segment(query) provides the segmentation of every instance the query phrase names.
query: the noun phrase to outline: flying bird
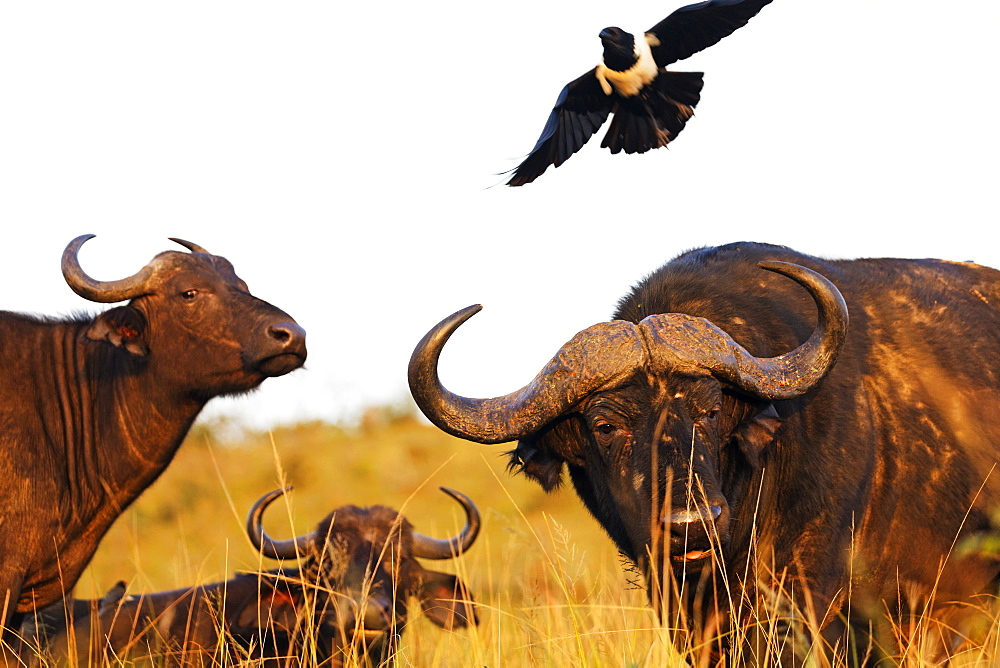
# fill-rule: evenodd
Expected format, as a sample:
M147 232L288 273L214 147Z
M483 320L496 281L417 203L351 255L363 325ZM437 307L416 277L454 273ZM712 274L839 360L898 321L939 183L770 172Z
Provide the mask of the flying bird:
M613 153L640 153L666 145L684 128L700 98L704 73L667 71L665 67L713 45L747 23L771 0L708 0L680 8L638 38L617 27L607 27L599 33L604 48L602 61L593 69L564 87L534 148L514 171L507 185L518 186L532 182L551 165L559 166L582 147L613 113L612 123L601 144Z

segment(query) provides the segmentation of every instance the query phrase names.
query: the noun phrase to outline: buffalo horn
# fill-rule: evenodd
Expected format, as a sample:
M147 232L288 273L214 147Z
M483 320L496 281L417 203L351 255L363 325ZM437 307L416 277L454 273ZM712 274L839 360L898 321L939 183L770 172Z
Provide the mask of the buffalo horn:
M773 358L756 358L727 334L707 320L683 314L661 314L647 317L640 325L648 332L654 365L662 369L697 371L701 369L758 397L771 400L784 400L802 395L818 383L832 366L846 338L848 323L847 307L839 290L823 276L802 266L784 262L773 261L760 263L760 267L790 277L807 289L817 305L818 315L817 325L809 339L796 349Z
M408 379L414 400L430 421L448 433L481 443L500 443L520 438L536 431L589 393L628 375L643 363L645 356L640 332L633 323L618 321L597 324L577 333L528 385L508 395L486 399L467 398L452 393L441 384L437 370L441 350L454 331L483 307L475 304L455 313L439 323L417 345L409 362Z
M480 517L478 509L471 499L465 495L449 488L441 487L441 491L449 495L461 504L466 514L466 525L458 535L450 539L437 539L429 537L414 531L412 535L413 541L413 556L428 559L450 559L464 552L471 547L478 535L480 528Z
M568 342L528 385L511 394L489 399L471 399L454 394L441 385L436 368L444 345L457 328L481 309L480 305L469 306L438 323L416 346L409 364L409 386L416 403L432 423L450 434L481 443L497 443L519 439L536 431L590 393L623 378L648 364L659 370L674 369L702 375L707 372L762 398L785 399L802 395L815 385L831 368L846 338L848 320L847 307L838 289L822 275L799 265L776 261L760 263L762 268L790 277L808 290L818 306L818 323L810 338L795 350L773 358L755 358L718 327L704 319L682 314L663 314L648 317L638 325L624 321L602 322L581 332Z
M173 241L188 249L189 251L197 253L212 254L202 247L192 242L187 241L182 239L170 237L169 240Z
M247 516L246 525L247 534L252 544L262 555L274 559L298 558L306 553L313 541L315 532L310 533L287 540L276 540L271 538L262 527L262 516L268 506L276 499L293 488L289 486L284 488L272 491L259 498L252 506Z
M149 280L153 274L155 265L151 262L131 277L115 281L97 281L88 276L81 268L78 258L78 252L81 246L96 235L88 234L78 237L69 243L64 251L61 264L64 277L71 289L83 298L100 303L111 303L125 301L144 294Z

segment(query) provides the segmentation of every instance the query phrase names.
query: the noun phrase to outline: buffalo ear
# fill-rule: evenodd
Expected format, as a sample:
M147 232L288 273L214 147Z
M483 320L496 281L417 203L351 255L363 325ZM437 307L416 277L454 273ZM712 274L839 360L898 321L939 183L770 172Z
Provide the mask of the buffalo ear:
M447 629L462 628L471 624L478 624L478 618L475 609L475 601L466 586L457 576L423 569L418 595L423 613L437 626Z
M256 628L263 624L272 629L289 632L295 629L298 610L297 603L286 582L279 580L275 583L269 578L261 578L256 584L257 590L252 598L248 599L233 621L234 628Z
M579 454L584 437L580 432L579 421L571 417L547 426L540 431L519 440L516 448L507 453L511 458L507 465L507 470L513 473L522 473L541 485L546 492L550 492L562 484L562 475L566 462L578 466L583 466L584 460Z
M506 453L509 457L507 469L512 473L520 473L539 483L546 492L550 492L560 486L565 462L562 458L555 456L538 443L537 439L521 439L515 449Z
M783 422L772 404L768 404L765 409L757 413L754 417L740 425L734 435L740 449L749 462L755 466L759 465L760 457L765 448L773 442L774 434Z
M145 340L146 326L146 320L142 313L130 306L120 306L104 312L97 316L90 326L86 333L87 339L95 341L106 341L116 347L121 348L133 355L141 357L147 355L149 350Z
M522 473L540 484L547 493L561 486L564 466L567 462L572 465L583 466L585 461L579 455L583 436L580 433L578 420L571 418L558 421L527 437L520 439L516 448L508 453L509 457L508 470L514 473Z

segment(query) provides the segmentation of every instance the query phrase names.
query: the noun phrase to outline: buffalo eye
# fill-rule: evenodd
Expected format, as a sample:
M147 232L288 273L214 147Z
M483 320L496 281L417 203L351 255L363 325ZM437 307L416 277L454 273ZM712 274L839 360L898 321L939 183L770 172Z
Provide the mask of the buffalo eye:
M697 417L697 422L703 425L710 424L714 422L718 416L720 412L719 408L714 408L704 412L698 419Z
M607 422L598 422L593 429L598 443L604 447L609 447L619 432L619 428L615 425Z
M187 302L193 301L198 295L198 291L193 289L189 289L181 292L180 295L183 300Z

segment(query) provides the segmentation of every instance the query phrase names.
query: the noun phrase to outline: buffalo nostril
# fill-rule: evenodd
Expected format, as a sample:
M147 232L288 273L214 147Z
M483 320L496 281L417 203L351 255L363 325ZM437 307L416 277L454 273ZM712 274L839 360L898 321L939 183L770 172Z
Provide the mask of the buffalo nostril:
M382 601L373 599L369 599L364 603L363 616L364 627L369 630L384 630L388 628L390 623L390 617L388 604Z
M712 505L707 507L700 507L692 509L679 510L671 512L667 520L672 525L686 525L697 522L700 523L707 523L716 521L722 513L722 507L718 505Z
M297 341L304 341L305 337L305 330L295 322L291 321L285 321L271 325L268 331L269 335L283 345L286 346L290 345Z

